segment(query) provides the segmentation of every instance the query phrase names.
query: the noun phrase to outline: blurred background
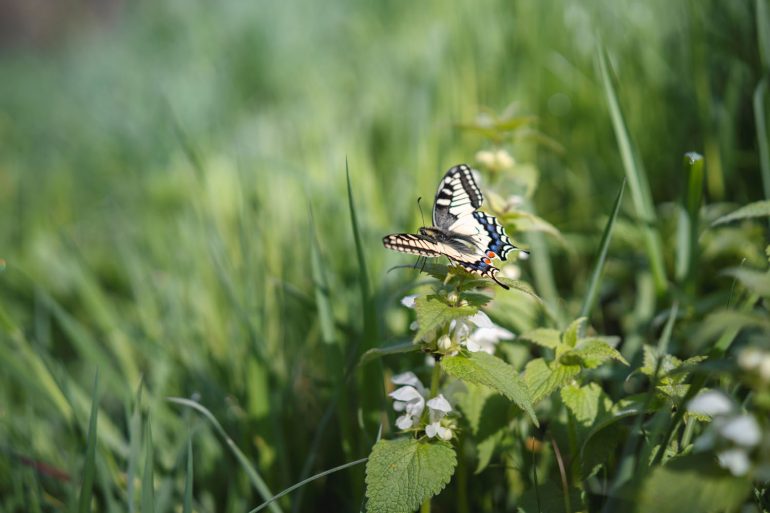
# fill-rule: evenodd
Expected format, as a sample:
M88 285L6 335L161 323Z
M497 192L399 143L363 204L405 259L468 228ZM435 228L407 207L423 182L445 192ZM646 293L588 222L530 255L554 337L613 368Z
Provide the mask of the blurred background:
M753 94L763 74L757 16L760 1L598 0L310 1L244 1L1 0L0 5L0 259L0 508L5 511L58 510L74 506L80 486L95 374L99 370L99 427L96 488L98 511L125 511L140 494L142 475L154 467L157 511L178 511L184 487L187 439L193 437L195 508L201 511L246 511L262 501L253 480L210 423L191 409L165 401L168 396L193 398L209 409L274 494L310 474L365 456L376 433L376 412L383 404L383 373L421 366L421 357L396 357L351 372L351 363L366 349L408 338L409 315L397 302L419 278L415 272L387 269L413 260L381 248L385 233L415 230L421 223L416 197L431 198L442 172L459 162L473 163L478 150L505 148L517 161L510 177L486 176L503 198L516 193L550 226L509 228L516 239L539 250L520 266L524 277L567 320L576 316L603 227L624 174L596 58L604 47L627 127L649 180L665 246L675 238L675 203L684 195L683 153L696 150L706 158L705 198L717 214L763 197ZM607 266L598 322L606 334L643 337L650 331L655 303L632 204L626 202ZM313 484L280 504L287 511L314 511L321 501L340 511L358 511L363 495L363 467L356 467ZM764 262L759 228L722 237L707 248L712 260ZM547 322L532 302L513 294L495 318L515 332ZM477 128L496 116L519 121L520 128L497 140ZM349 210L346 165L362 251L359 256ZM705 272L699 286L705 292L728 283ZM147 425L152 425L153 453L146 463ZM666 253L666 266L673 275L674 255ZM375 412L359 422L358 410ZM442 510L452 509L451 492Z

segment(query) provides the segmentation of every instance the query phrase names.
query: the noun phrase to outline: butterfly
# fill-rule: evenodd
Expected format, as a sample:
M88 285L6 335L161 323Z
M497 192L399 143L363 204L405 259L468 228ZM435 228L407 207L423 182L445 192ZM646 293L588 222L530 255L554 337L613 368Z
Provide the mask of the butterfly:
M513 245L496 218L478 210L484 200L469 166L461 164L449 169L440 182L434 201L432 217L433 227L421 227L417 233L403 233L387 235L383 239L383 243L386 248L405 253L415 254L424 257L435 257L446 256L452 262L475 274L490 278L505 289L510 289L495 277L500 270L491 264L494 257L505 261L509 253L518 248Z

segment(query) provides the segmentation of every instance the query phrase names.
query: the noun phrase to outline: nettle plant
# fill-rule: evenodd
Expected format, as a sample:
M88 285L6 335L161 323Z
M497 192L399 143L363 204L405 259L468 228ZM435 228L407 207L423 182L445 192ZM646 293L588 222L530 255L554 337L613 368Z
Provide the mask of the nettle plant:
M514 339L514 334L492 322L484 309L491 305L495 293L526 294L541 302L527 283L511 278L518 275L515 263L501 272L490 264L495 251L485 253L474 268L473 258L457 257L445 235L422 229L419 235L400 234L384 238L386 247L429 257L440 250L453 264L422 263L418 268L435 279L423 293L405 297L401 303L415 313L413 348L425 352L431 372L427 387L412 370L392 376L393 391L389 393L398 416L395 421L396 438L379 440L374 446L366 466L367 510L376 513L430 510L430 499L449 483L458 466L458 451L475 450L477 458L476 473L483 472L499 449L510 468L520 468L527 452L532 453L540 443L532 434L541 425L534 408L558 391L568 421L570 453L582 452L583 447L576 447L601 414L608 415L616 407L598 385L585 379L585 371L596 368L612 360L628 364L615 348L618 338L587 334L586 318L575 319L563 332L543 327L520 335L518 340L541 355L528 361L522 372L495 353L499 341ZM514 219L534 219L541 227L551 225L520 209L522 198L510 197L507 201L492 193L492 211L511 225ZM480 152L476 157L490 171L500 171L514 166L513 158L503 149ZM493 219L480 215L487 220L492 240L483 242L499 252ZM452 169L439 187L436 202L439 206L448 188ZM588 462L602 458L603 450L588 450ZM458 189L477 187L468 175L470 183L457 185ZM498 230L500 241L509 241L502 228ZM434 214L434 224L441 225L441 214ZM562 473L568 472L560 459ZM510 451L518 444L520 451Z

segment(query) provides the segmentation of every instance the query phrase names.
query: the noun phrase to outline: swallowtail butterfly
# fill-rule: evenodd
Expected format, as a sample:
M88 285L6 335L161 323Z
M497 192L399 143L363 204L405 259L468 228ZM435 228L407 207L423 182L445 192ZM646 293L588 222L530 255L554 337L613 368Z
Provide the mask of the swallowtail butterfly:
M426 257L435 257L446 256L452 262L461 266L469 272L490 278L506 289L510 288L496 279L499 269L491 265L494 258L507 259L508 254L516 248L510 241L503 228L495 218L477 210L483 202L482 194L475 181L470 168L463 163L449 169L439 184L433 207L433 227L421 227L416 234L405 233L388 235L382 239L385 248Z

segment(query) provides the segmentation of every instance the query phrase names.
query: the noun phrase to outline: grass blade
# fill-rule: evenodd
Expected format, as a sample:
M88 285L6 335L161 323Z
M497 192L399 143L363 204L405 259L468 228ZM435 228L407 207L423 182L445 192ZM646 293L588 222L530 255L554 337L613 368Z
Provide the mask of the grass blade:
M761 63L764 68L764 73L770 73L770 8L768 0L756 0L756 21L758 41L758 47Z
M266 484L257 471L251 464L246 457L224 430L214 415L207 409L198 403L188 399L173 397L166 398L171 402L194 409L207 418L224 439L227 445L246 472L253 486L262 497L267 500L272 494ZM272 502L269 507L273 513L282 513L281 509L276 502Z
M698 254L697 250L698 246L699 212L702 202L704 177L703 166L703 157L696 152L690 152L684 155L683 163L685 174L687 178L687 188L680 209L679 221L677 229L677 244L675 274L678 281L686 284L687 291L692 292L692 284L693 272L697 264Z
M755 90L753 97L753 107L755 119L757 135L757 140L759 152L760 167L765 198L770 200L770 142L768 138L765 98L767 91L767 78L765 77L760 81Z
M185 482L184 501L183 506L183 513L192 513L193 487L193 462L192 439L192 435L188 436L187 449L186 473Z
M152 441L150 421L148 417L146 424L145 435L145 465L142 482L142 491L141 495L142 513L154 513L155 509L154 486L154 450Z
M367 267L359 227L353 196L349 170L347 160L346 163L346 171L348 200L349 208L359 270L359 282L360 286L363 311L364 335L364 350L367 349L374 343L376 331L375 324L374 306L371 294Z
M606 224L599 247L599 251L596 263L594 267L580 313L578 317L588 317L593 306L601 279L601 275L605 264L611 238L612 230L619 211L625 186L626 181L624 178L615 200L611 215Z
M598 59L601 78L624 169L637 215L640 219L644 236L647 254L655 284L656 290L659 295L666 291L668 286L665 271L661 241L659 234L653 227L656 222L656 215L646 175L632 144L608 68L607 60L604 49L600 48L598 52Z
M96 460L95 462L97 432L98 404L98 370L94 380L93 392L92 394L93 398L88 430L87 441L86 456L83 474L83 479L80 492L78 504L78 513L87 513L90 511L96 468Z
M327 470L310 477L295 484L276 495L270 498L264 503L249 511L249 513L256 513L268 506L278 499L290 493L294 490L303 486L315 480L325 476L365 462L369 459L367 457L338 466Z
M129 448L127 478L127 493L128 509L129 513L135 512L134 497L134 488L136 469L139 460L141 435L141 402L143 382L140 382L136 395L133 407L133 411L129 423Z

